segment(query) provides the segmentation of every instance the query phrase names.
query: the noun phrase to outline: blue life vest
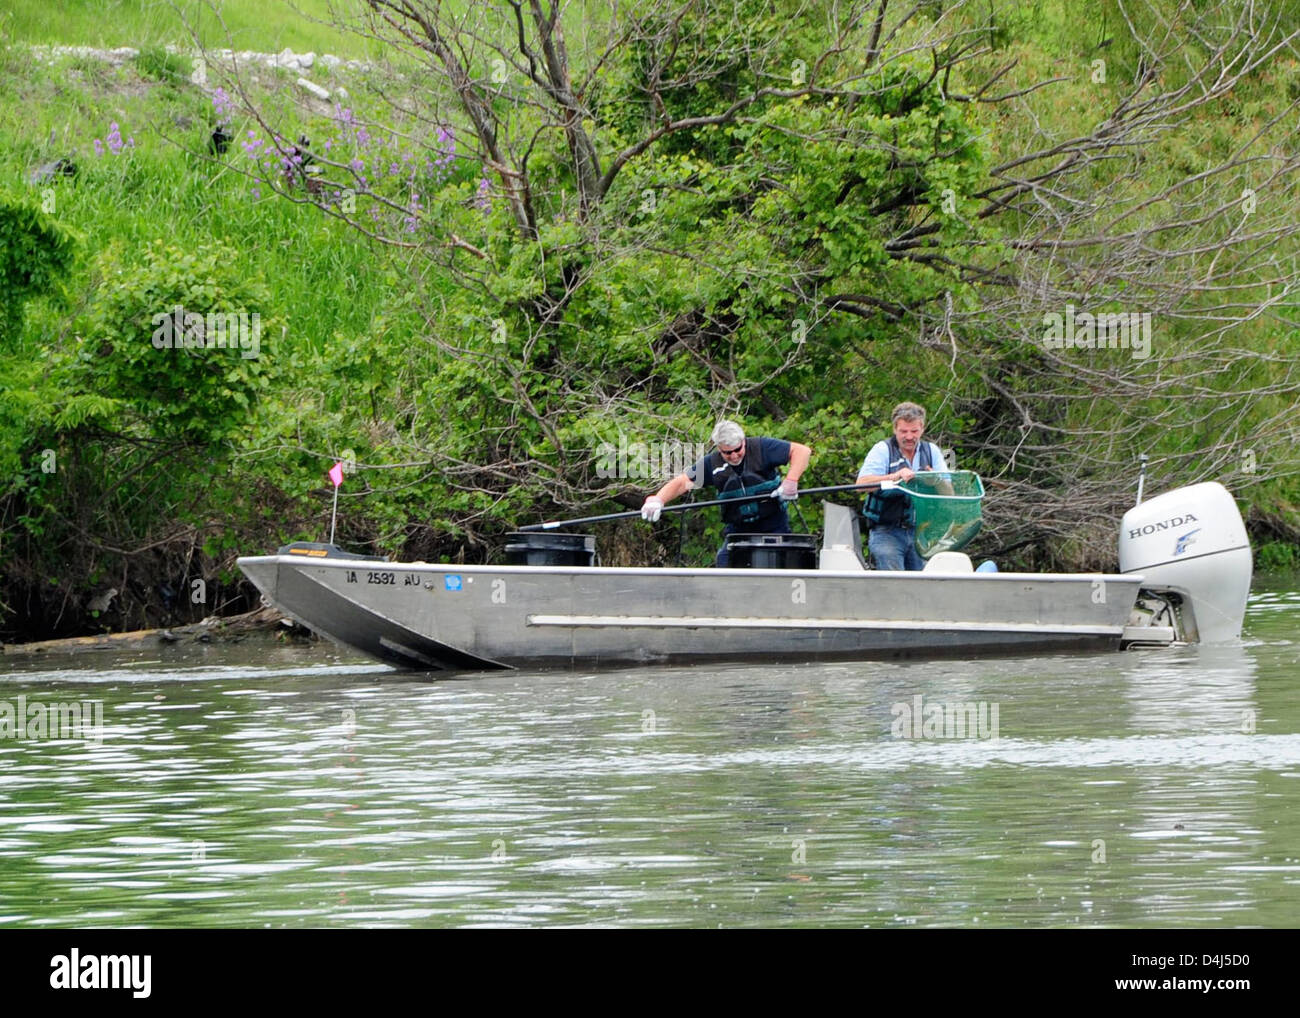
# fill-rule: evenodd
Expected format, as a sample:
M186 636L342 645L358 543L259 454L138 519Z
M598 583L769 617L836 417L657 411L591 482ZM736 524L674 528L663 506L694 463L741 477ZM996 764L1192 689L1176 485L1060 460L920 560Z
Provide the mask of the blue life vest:
M766 520L784 511L784 505L770 494L781 482L778 467L782 464L768 464L763 460L760 438L746 438L746 452L738 468L728 463L716 449L707 458L705 484L715 488L720 498L738 500L734 503L722 506L722 517L725 522L734 526L744 526Z
M871 526L911 528L915 523L915 513L911 498L904 494L886 495L877 489L868 495L863 508L863 514ZM889 461L885 473L892 473L904 467L910 467L910 463L903 455L896 438L891 436L888 440ZM929 442L922 439L919 443L919 468L932 469L933 465Z

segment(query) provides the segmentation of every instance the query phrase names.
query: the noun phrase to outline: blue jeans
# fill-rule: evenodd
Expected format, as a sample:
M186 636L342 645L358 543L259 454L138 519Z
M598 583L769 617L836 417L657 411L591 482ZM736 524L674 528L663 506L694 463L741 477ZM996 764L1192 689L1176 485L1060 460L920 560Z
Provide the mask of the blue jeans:
M905 570L918 571L924 569L926 563L917 552L914 545L914 528L875 526L869 532L868 547L876 569L899 571Z
M718 549L715 566L719 568L729 568L729 556L726 544L726 537L733 533L762 533L783 534L792 533L787 513L783 508L781 512L770 517L765 521L750 523L727 524L723 533L723 543Z

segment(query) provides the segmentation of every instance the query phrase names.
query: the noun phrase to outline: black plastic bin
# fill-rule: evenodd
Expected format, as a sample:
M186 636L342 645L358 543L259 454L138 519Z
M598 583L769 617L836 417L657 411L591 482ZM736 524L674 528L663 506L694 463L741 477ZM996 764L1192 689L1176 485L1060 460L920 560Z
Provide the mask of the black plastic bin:
M760 533L754 534L734 533L727 536L725 542L731 568L795 569L816 570L818 561L817 536L810 534L776 534Z
M594 535L533 532L516 532L508 534L505 548L506 562L512 565L545 566L593 566L596 550Z

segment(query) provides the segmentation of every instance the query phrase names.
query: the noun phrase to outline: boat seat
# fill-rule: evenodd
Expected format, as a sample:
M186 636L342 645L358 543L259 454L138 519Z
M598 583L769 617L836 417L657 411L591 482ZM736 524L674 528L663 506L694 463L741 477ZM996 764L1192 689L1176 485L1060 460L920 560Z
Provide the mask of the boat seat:
M868 567L861 550L861 538L857 513L847 507L823 501L824 515L824 530L823 543L819 559L819 569L831 571L867 571Z
M974 569L970 557L961 552L944 551L936 553L925 565L924 572L952 574L974 573Z

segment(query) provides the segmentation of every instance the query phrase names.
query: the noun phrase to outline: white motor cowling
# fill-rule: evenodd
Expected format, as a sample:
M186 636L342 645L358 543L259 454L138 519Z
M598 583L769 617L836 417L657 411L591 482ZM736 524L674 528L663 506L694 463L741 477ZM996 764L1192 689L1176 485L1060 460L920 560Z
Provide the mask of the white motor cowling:
M1223 486L1213 481L1180 488L1144 502L1124 514L1119 539L1120 572L1143 574L1147 589L1179 592L1190 604L1197 637L1202 642L1225 642L1240 636L1252 574L1252 555L1246 530L1234 498Z

